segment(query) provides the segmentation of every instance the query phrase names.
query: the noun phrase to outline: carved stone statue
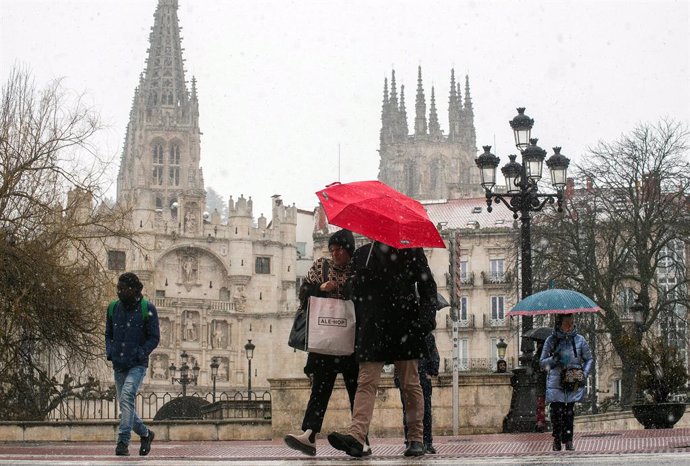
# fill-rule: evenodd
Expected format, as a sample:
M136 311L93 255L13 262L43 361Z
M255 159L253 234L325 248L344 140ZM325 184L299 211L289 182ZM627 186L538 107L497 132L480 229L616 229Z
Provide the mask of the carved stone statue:
M152 379L163 380L167 379L167 362L162 355L157 355L153 358L152 365Z
M195 283L197 279L197 274L196 259L190 255L186 255L182 260L182 276L185 283Z
M194 313L190 311L186 311L184 321L184 332L183 336L185 341L195 341L197 338L197 334L196 327L194 324Z

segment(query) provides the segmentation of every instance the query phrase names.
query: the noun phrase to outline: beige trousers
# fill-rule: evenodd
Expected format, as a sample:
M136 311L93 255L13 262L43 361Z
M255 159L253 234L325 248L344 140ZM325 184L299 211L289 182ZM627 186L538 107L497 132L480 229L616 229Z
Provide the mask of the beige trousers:
M384 362L360 362L359 369L358 384L352 416L352 422L349 433L358 441L364 445L365 440L373 414L377 390ZM423 394L419 379L417 360L394 361L395 368L400 380L402 395L405 401L406 411L406 420L408 427L408 441L414 441L423 442L423 425L424 407Z

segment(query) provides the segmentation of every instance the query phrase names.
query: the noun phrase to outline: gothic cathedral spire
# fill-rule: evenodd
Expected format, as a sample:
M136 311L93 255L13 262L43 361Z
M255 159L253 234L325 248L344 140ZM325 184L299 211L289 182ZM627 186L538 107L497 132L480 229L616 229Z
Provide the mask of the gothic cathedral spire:
M448 111L449 119L449 139L452 141L459 139L460 135L460 125L461 103L461 99L457 90L454 73L454 69L451 69L450 95L449 96L449 107Z
M435 89L432 85L431 94L430 106L429 125L429 135L433 138L441 138L441 133L436 106L435 99Z
M151 211L158 213L169 209L174 219L179 215L195 218L197 226L205 205L205 195L202 171L200 167L200 148L199 111L196 79L192 80L191 96L187 88L183 63L177 0L159 0L154 15L154 23L149 36L149 46L145 69L136 88L128 125L119 174L117 192L118 201L127 202L140 212Z
M421 66L418 66L418 70L417 89L415 105L415 136L419 136L426 135L427 133L426 106L422 80L422 73Z

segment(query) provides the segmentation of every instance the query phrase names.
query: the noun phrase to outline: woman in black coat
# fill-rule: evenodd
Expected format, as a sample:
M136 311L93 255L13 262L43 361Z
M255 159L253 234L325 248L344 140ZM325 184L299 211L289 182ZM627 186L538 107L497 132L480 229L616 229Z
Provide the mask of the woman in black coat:
M311 456L316 455L316 435L320 432L328 405L334 386L337 374L341 372L352 408L357 387L358 367L354 354L346 356L334 356L309 352L304 372L309 376L312 383L310 396L303 419L301 433L285 435L284 440L289 447ZM356 247L351 231L342 229L333 234L329 240L329 250L331 258L322 257L316 260L309 271L300 289L301 308L305 310L310 296L344 299L346 282L351 276L351 257Z

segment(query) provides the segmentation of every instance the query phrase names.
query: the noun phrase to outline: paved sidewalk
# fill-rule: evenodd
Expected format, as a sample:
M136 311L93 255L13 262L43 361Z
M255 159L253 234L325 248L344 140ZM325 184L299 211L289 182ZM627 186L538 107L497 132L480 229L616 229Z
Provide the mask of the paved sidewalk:
M523 457L551 457L555 462L565 456L572 458L608 455L670 454L677 453L686 459L690 450L690 429L667 429L608 432L588 432L575 435L575 452L551 452L551 434L499 434L451 437L440 437L436 438L437 455L428 455L420 459L404 458L402 439L372 439L373 456L362 461L357 464L381 464L391 460L423 462L436 462L443 459L465 459ZM246 464L250 462L272 462L279 460L288 464L296 464L306 459L311 463L350 459L345 454L330 447L324 437L317 442L317 457L308 457L286 447L281 440L268 441L194 442L154 442L151 454L146 457L137 457L139 441L132 442L130 449L133 456L129 458L118 458L114 456L115 443L62 442L0 443L0 464L102 464L116 460L141 461L150 464L209 463Z

